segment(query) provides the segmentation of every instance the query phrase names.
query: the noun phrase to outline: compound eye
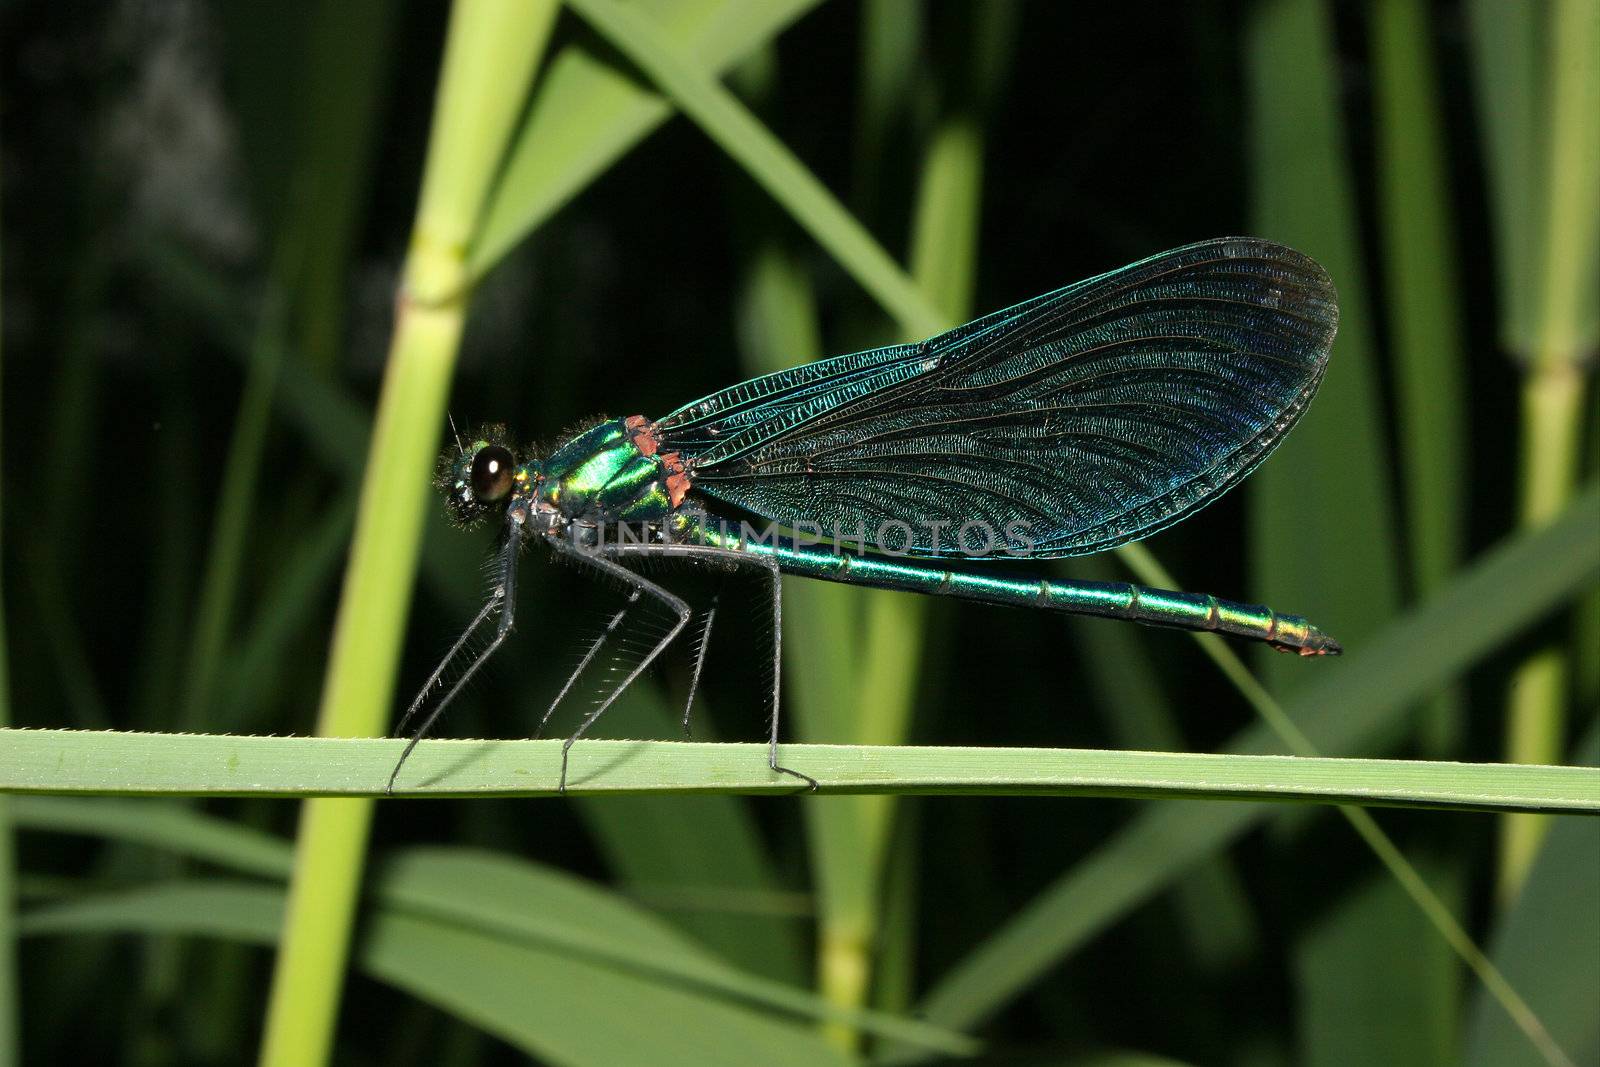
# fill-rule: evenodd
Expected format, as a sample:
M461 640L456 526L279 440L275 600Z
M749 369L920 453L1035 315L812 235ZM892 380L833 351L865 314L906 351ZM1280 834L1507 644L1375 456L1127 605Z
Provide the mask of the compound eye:
M488 502L498 501L506 496L512 488L515 463L512 453L504 447L493 445L481 448L474 457L470 477L474 498L479 501Z

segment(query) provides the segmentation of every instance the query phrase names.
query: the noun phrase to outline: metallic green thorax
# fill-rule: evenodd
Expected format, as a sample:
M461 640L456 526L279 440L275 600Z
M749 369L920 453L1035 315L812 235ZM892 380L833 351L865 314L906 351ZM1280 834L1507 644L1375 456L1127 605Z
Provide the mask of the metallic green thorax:
M645 456L633 442L633 436L620 419L604 422L579 434L541 462L525 464L519 472L516 496L535 509L553 510L569 521L604 523L619 522L638 523L661 521L672 511L666 484L667 473L659 456Z

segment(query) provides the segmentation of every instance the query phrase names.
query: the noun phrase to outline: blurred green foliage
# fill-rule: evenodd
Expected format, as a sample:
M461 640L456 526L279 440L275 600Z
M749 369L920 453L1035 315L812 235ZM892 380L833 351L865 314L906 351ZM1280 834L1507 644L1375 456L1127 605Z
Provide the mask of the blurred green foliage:
M657 413L759 370L905 337L1194 239L1243 231L1301 246L1334 271L1346 316L1325 391L1286 447L1241 491L1149 544L1184 584L1312 615L1351 643L1344 664L1273 662L1264 678L1327 754L1491 761L1534 748L1552 761L1596 762L1600 595L1592 570L1531 590L1484 553L1557 517L1597 471L1593 390L1600 254L1600 6L1593 1L1329 4L1306 0L1190 5L1126 15L1111 5L893 0L584 0L559 14L532 87L481 60L510 129L504 158L472 165L485 184L458 255L474 280L449 405L459 422L502 421L542 445L593 414ZM1505 973L1539 1022L1514 1021L1480 989L1341 819L1253 804L981 797L754 799L710 795L378 805L346 982L331 1054L336 1063L844 1063L981 1053L996 1063L1600 1063L1600 881L1593 819L1508 831L1510 864L1487 816L1389 811L1377 817ZM450 9L341 0L68 6L21 0L0 8L4 615L11 721L19 726L295 733L312 731L423 172ZM282 910L297 805L227 797L156 809L149 800L51 801L16 801L16 867L0 847L0 1020L16 1009L20 1040L0 1029L0 1062L239 1063L260 1044L271 952ZM786 686L798 733L811 741L1266 750L1242 693L1180 635L794 584L786 590ZM568 569L529 562L517 637L442 726L451 736L524 737L618 596ZM377 703L418 683L473 610L486 534L460 534L430 512L400 668L344 683ZM758 590L728 583L696 721L699 739L759 737L767 642ZM676 657L599 724L601 737L671 737L690 664ZM1407 658L1395 620L1435 621ZM698 604L715 591L704 574L670 576ZM420 457L444 428L415 426L403 449ZM403 619L411 578L396 572L388 618Z

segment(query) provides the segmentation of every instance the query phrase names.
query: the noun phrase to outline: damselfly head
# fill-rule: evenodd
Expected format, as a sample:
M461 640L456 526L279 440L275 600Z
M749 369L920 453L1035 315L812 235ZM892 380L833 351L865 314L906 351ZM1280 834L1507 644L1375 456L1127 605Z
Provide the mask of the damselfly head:
M464 526L474 524L495 507L503 504L512 493L516 481L517 460L503 425L494 424L482 427L472 440L459 445L453 441L441 456L435 485L445 493L450 514L455 521Z

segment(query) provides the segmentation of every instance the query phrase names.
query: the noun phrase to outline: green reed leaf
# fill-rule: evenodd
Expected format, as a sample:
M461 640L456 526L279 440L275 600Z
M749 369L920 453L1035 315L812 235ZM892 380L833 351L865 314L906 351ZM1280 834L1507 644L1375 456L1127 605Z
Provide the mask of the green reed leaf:
M1234 754L1125 752L1100 750L905 746L784 745L784 758L818 778L822 794L947 794L1155 797L1305 801L1453 808L1600 812L1600 773L1589 768ZM0 791L136 795L381 796L405 739L282 737L7 729L0 732ZM764 744L586 740L572 749L567 793L703 793L796 794L794 782L767 769ZM394 792L398 796L537 796L557 793L562 741L432 740L418 746Z

